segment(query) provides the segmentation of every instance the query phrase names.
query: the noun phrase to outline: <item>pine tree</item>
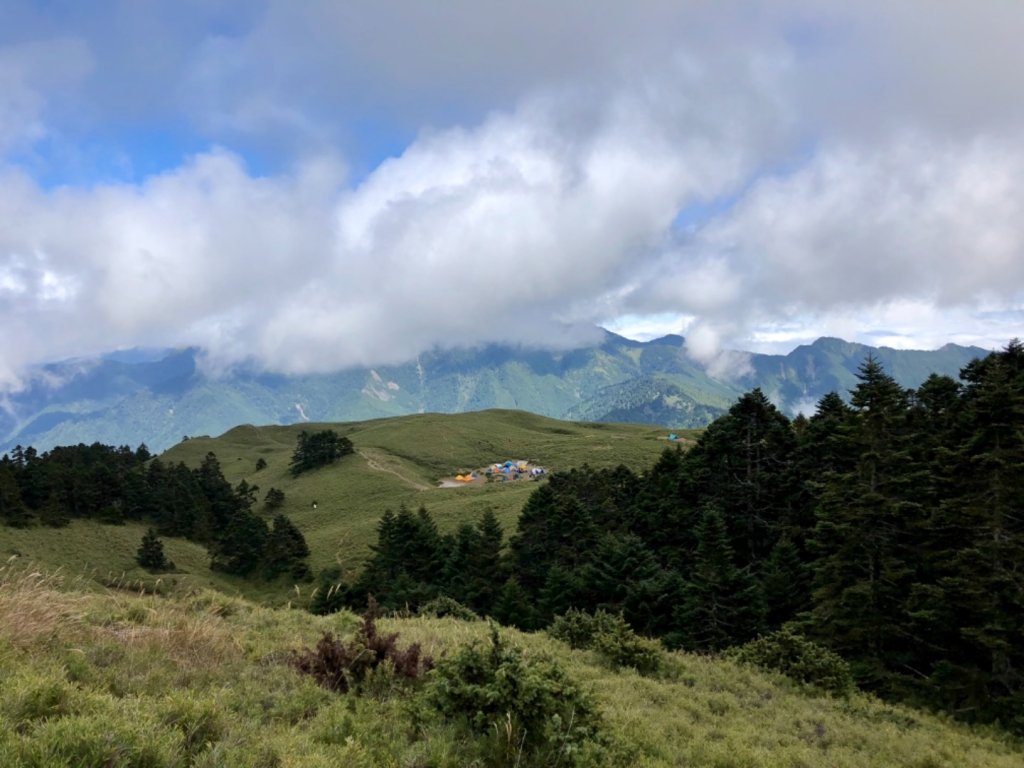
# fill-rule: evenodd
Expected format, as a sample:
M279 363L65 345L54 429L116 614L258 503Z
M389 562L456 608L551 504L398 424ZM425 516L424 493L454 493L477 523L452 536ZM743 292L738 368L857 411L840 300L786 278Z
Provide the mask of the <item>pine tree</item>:
M641 538L644 542L663 562L678 565L690 558L696 546L695 532L700 516L689 500L693 497L691 477L683 467L683 454L679 445L665 449L653 467L640 478L627 513L627 529Z
M353 600L364 600L367 595L372 595L385 608L414 608L438 595L444 585L445 563L448 556L448 546L428 511L423 506L415 515L403 504L396 515L388 509L378 525L378 543L372 548L374 555L349 593Z
M354 448L349 438L338 435L334 430L324 430L311 434L303 430L298 437L297 444L289 465L289 470L292 476L297 476L303 472L330 465L342 457L354 452Z
M9 526L19 528L28 527L31 523L32 518L22 500L21 495L14 472L8 464L2 463L0 467L0 521Z
M691 478L688 505L712 503L721 511L739 564L745 568L767 557L779 535L779 529L789 525L793 517L793 504L797 495L792 469L797 443L788 419L771 403L758 388L741 397L728 413L709 426L696 445L683 459L684 468Z
M212 569L238 575L248 575L258 568L264 560L268 531L266 523L254 514L244 509L237 509L229 520L226 526L210 549Z
M551 530L551 521L557 513L558 499L552 486L549 482L543 485L530 495L520 514L516 535L510 540L510 565L518 586L525 590L528 595L538 595L547 577L547 572L555 558L555 537Z
M490 614L506 577L501 556L503 531L492 510L487 510L475 526L463 523L446 547L447 557L443 570L442 589L445 594L482 615Z
M774 546L767 560L762 563L760 581L765 607L765 621L768 629L777 629L784 623L794 618L809 606L810 598L810 569L803 559L797 547L788 536L784 535Z
M174 566L167 561L162 542L159 538L154 528L149 528L143 537L137 551L136 560L141 567L152 572L161 572L172 570Z
M880 691L893 690L902 669L912 662L913 642L903 632L909 595L918 579L920 531L926 514L918 497L921 469L914 460L908 422L909 394L894 381L871 356L859 367L859 384L852 393L853 418L839 426L833 443L837 468L827 478L820 499L819 516L814 535L819 558L815 565L812 622L814 635L850 660L860 682Z
M264 498L264 505L267 510L276 510L282 507L285 501L285 493L277 488L271 487Z
M748 573L736 567L733 552L722 515L715 508L707 508L698 530L698 544L692 571L684 588L682 605L678 607L674 619L686 648L692 650L716 650L745 642L755 636L763 628L763 607L757 585Z
M471 589L471 581L475 580L474 565L474 555L479 546L479 533L470 523L462 523L450 544L448 557L444 566L442 580L444 594L462 604L468 606Z
M218 459L214 453L208 452L198 469L194 472L200 490L206 500L206 511L208 511L208 526L211 536L227 528L236 511L243 508L239 497L223 475ZM200 529L205 521L195 520L195 529Z
M495 603L492 614L494 619L506 626L513 626L528 631L536 629L540 626L533 603L528 594L515 577L510 577L503 586Z
M259 487L255 485L251 485L243 478L235 489L235 493L238 503L238 508L248 511L252 510L256 503Z
M1016 339L1000 352L968 365L962 375L965 381L962 440L950 458L951 479L959 494L943 501L932 527L931 554L938 576L935 588L919 593L914 617L921 620L942 653L931 676L934 693L944 705L980 720L996 719L1024 734L1024 650L1019 639L1024 635L1024 496L1024 347Z
M264 549L264 571L269 579L288 571L294 576L303 576L309 571L303 560L309 555L309 548L302 534L292 522L281 513L274 517Z

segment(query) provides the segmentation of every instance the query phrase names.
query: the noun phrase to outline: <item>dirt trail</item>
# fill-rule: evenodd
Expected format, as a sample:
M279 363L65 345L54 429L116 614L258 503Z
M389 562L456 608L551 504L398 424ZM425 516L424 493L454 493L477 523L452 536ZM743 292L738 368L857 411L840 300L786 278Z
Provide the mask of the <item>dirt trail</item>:
M370 456L361 450L355 451L365 459L369 467L374 470L390 474L398 478L405 483L416 490L420 491L429 489L433 486L426 485L411 479L403 475L399 472L391 468L381 465Z

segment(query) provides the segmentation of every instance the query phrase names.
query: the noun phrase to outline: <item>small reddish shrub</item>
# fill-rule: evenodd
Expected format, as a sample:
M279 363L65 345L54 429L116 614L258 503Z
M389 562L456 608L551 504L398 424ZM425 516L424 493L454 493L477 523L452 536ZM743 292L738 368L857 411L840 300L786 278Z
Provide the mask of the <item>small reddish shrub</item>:
M379 634L375 621L379 614L377 604L372 599L355 635L347 644L328 633L324 634L315 648L292 653L291 663L299 670L314 677L320 685L330 690L343 693L358 689L369 675L388 662L395 677L403 680L416 681L434 666L432 658L423 654L419 644L415 643L404 649L397 647L398 633Z

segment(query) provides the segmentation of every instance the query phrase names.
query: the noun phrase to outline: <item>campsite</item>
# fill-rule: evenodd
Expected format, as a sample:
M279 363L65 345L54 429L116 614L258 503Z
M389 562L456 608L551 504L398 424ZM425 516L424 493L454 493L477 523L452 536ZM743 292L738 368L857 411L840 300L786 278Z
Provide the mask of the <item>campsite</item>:
M453 488L477 485L483 485L489 482L502 482L524 480L539 480L548 474L549 469L526 460L514 460L508 459L502 462L496 462L481 468L457 472L454 476L445 477L438 481L438 488Z

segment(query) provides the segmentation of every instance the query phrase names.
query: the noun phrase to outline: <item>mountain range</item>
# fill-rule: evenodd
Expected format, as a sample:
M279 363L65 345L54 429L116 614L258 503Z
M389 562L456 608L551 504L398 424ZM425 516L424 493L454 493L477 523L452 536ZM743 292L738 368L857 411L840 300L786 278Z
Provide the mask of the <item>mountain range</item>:
M717 379L684 354L684 338L672 335L641 343L606 331L601 344L561 352L495 344L472 349L436 350L401 365L349 369L331 374L281 375L239 368L219 376L206 375L199 364L199 349L189 348L156 352L121 352L90 360L72 360L40 367L25 389L8 395L0 404L0 453L19 444L45 450L56 445L98 442L117 445L145 443L151 450L160 451L188 436L217 435L237 425L351 421L424 412L454 413L492 408L518 409L564 419L658 424L670 429L704 426L726 410L738 395L757 386L788 413L813 410L814 402L832 390L844 395L856 384L856 368L870 353L904 386L916 387L933 372L955 376L969 360L987 354L985 349L948 344L935 351L906 351L823 338L783 355L736 353L736 375Z

